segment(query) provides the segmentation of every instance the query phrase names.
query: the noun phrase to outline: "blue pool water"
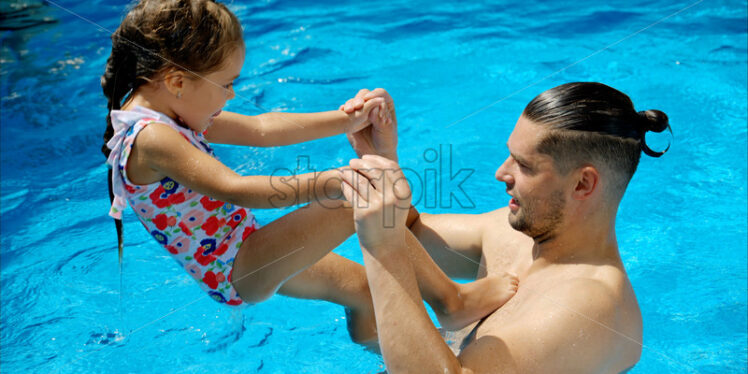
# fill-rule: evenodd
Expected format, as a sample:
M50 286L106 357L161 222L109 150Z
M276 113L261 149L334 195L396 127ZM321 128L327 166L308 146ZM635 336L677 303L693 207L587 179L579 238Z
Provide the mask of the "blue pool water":
M660 159L644 158L623 202L617 219L620 249L643 311L645 348L634 373L746 373L747 342L746 209L747 18L745 1L617 1L606 3L585 0L572 2L494 2L470 5L455 1L326 2L238 1L230 6L243 22L247 47L246 63L236 86L237 98L226 109L254 115L266 111L310 112L334 109L362 87L386 87L395 99L400 123L401 163L419 173L434 166L433 157L451 157L453 170L474 169L455 200L421 198L416 204L422 211L478 213L504 206L509 198L492 174L507 154L503 145L524 105L541 91L568 81L602 81L629 94L639 110L657 108L669 114L675 135L671 151ZM98 28L114 30L123 14L125 1L61 1L52 3L12 0L0 4L3 13L10 16L13 3L35 6L1 21L20 30L1 30L1 242L1 368L4 373L152 372L371 373L383 370L382 358L360 348L347 337L343 308L328 303L277 297L238 314L220 308L157 246L129 212L125 217L125 258L121 288L112 221L107 218L106 167L100 151L106 108L98 81L110 50L109 33ZM303 167L321 169L341 165L354 155L342 136L284 148L261 149L217 146L217 153L225 163L244 174L268 174L279 168L296 169L301 154ZM358 262L362 261L355 236L335 251ZM287 212L256 211L262 224ZM448 170L437 170L444 181Z

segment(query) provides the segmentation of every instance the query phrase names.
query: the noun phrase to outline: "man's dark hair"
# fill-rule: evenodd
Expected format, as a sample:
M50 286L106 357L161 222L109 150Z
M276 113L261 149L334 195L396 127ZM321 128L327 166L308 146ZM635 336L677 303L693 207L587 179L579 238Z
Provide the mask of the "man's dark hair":
M552 156L557 171L564 174L584 165L591 165L601 168L610 175L611 186L608 191L617 196L622 196L638 165L641 151L653 157L659 157L667 151L655 152L646 145L644 136L647 131L661 132L669 128L667 115L659 110L636 111L630 98L623 93L604 84L593 82L575 82L561 85L550 89L535 97L524 109L523 116L534 123L548 127L550 131L538 144L538 152Z

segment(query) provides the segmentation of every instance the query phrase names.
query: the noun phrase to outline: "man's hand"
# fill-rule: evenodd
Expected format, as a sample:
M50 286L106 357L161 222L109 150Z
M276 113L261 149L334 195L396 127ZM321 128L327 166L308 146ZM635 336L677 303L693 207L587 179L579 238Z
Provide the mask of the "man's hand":
M371 127L372 119L376 117L380 113L381 109L385 104L385 99L381 97L374 97L349 111L345 111L349 118L350 122L345 130L345 134L358 133L367 128Z
M405 225L411 201L411 193L407 180L399 166L393 161L380 156L372 155L364 155L362 159L354 159L350 161L351 170L341 172L343 196L353 205L355 224L361 246L371 251L376 251L387 248L399 248L404 242L407 229Z
M360 90L355 97L347 101L345 104L341 105L339 109L347 113L352 113L366 108L372 100L377 100L381 99L385 102L369 112L369 120L373 126L366 127L360 130L347 132L349 141L359 157L361 157L366 154L379 155L397 162L397 123L394 105L394 101L386 90L378 88L373 91L366 89Z

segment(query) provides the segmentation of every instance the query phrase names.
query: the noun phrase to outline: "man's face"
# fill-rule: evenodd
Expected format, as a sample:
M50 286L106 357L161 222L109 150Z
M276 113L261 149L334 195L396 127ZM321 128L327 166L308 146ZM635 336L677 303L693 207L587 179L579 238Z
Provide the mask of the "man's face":
M546 240L554 236L563 220L566 201L563 179L554 168L553 161L548 155L538 153L536 149L539 142L547 132L546 128L538 125L521 116L518 121L507 143L510 155L496 172L496 179L505 183L507 192L512 198L509 203L509 223L515 229L535 239Z

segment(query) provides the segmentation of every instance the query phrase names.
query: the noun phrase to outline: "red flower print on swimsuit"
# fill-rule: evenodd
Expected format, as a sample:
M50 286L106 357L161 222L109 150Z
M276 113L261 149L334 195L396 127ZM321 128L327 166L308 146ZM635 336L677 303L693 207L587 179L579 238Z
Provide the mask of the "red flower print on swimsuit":
M167 216L164 214L158 214L153 218L153 222L159 230L164 230L167 226Z
M159 214L153 218L153 222L159 230L163 230L168 226L172 226L176 225L176 217L173 216L169 217L164 214Z
M183 193L181 192L176 194L170 195L167 199L169 205L172 205L181 203L185 201L185 197Z
M133 187L127 184L125 184L125 187L126 191L132 194L136 192L136 189Z
M212 262L216 260L216 257L211 254L212 255L204 255L205 248L201 246L197 250L194 255L195 260L200 264L204 266L206 266Z
M159 208L164 208L169 205L169 201L165 198L168 197L165 193L163 186L158 186L149 196L152 203Z
M176 247L175 247L171 245L166 245L165 248L172 254L177 254L179 253Z
M202 228L208 236L213 236L226 222L224 218L219 219L215 216L211 216L211 217L207 219L205 223L201 226Z
M163 184L156 188L149 196L153 204L160 208L164 208L168 206L181 203L185 201L184 193L181 192L174 194L173 191L166 191Z
M211 254L215 256L220 256L224 254L228 248L228 244L224 243L223 243Z
M189 227L183 222L179 222L178 226L179 226L186 235L192 236L193 234Z
M250 226L246 226L242 234L242 240L244 240L251 234L255 231L256 231L256 229L254 225Z
M216 200L215 200L207 196L203 196L200 200L200 202L204 208L208 211L212 211L224 205L224 202Z
M216 278L216 274L211 271L209 271L204 274L203 278L203 282L204 282L212 289L216 289L219 283Z
M233 229L235 229L238 224L246 217L246 211L243 209L239 209L231 215L231 219L228 221L228 225Z
M227 300L226 304L234 306L242 304L243 301L240 299L233 299L228 301Z

